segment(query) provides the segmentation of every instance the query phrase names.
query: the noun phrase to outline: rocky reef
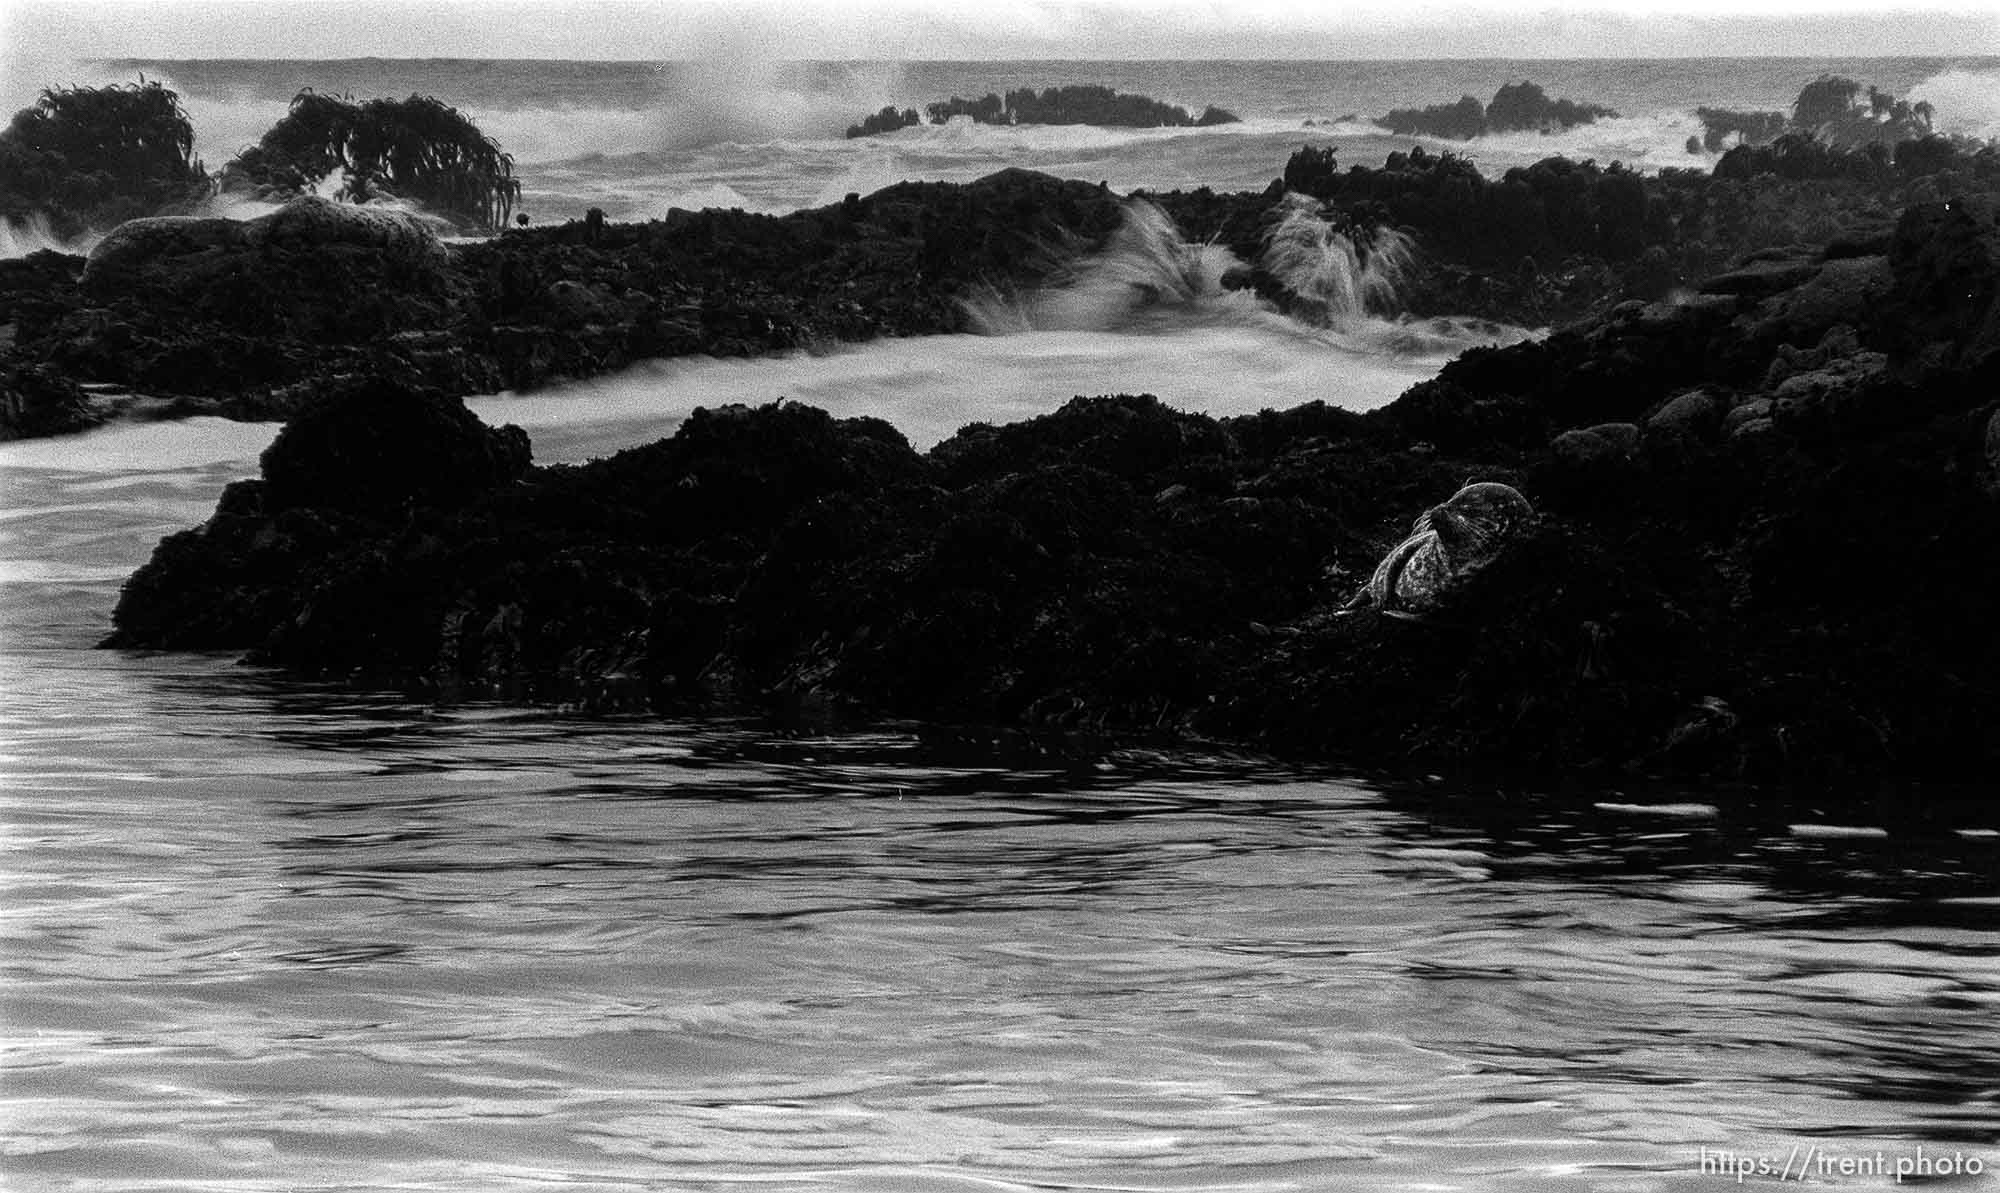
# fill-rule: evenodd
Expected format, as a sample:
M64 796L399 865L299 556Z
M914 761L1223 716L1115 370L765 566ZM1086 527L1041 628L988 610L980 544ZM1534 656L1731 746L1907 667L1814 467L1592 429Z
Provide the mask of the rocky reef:
M1211 105L1195 116L1182 107L1098 85L1069 85L1044 89L1020 88L1001 94L991 93L976 99L952 98L927 105L925 110L930 123L940 124L960 115L985 124L1092 125L1114 127L1206 127L1241 122L1236 114ZM851 140L921 123L915 109L886 108L846 130Z
M1614 110L1599 105L1549 97L1539 85L1526 81L1502 85L1489 103L1483 105L1473 96L1464 96L1455 103L1415 109L1396 109L1376 119L1375 123L1400 135L1421 135L1466 141L1487 134L1517 131L1556 131L1618 115Z
M0 367L36 366L100 392L148 394L159 411L283 419L353 375L396 377L458 396L598 375L650 357L765 354L886 336L973 330L964 299L1061 284L1111 245L1137 197L1159 208L1186 244L1226 247L1244 266L1221 278L1305 319L1324 318L1323 296L1301 293L1273 262L1276 240L1398 246L1396 308L1371 304L1371 313L1476 316L1528 327L1564 323L1628 298L1654 300L1756 251L1882 234L1903 206L1949 195L2000 192L2000 153L1932 138L1885 150L1840 151L1808 140L1732 150L1713 171L1667 170L1655 176L1556 157L1488 179L1455 154L1393 153L1380 167L1344 166L1329 149L1302 148L1264 191L1117 195L1102 186L1009 170L970 184L907 183L782 218L717 209L624 226L595 217L444 247L404 215L301 198L271 225L188 219L144 222L107 240L87 271L81 259L50 253L0 263ZM93 398L83 414L31 413L52 391L30 388L0 410L0 433L37 433L107 416L117 402Z
M580 467L533 467L520 431L485 427L454 398L379 376L316 396L264 456L262 478L233 484L206 525L169 538L124 590L110 646L237 649L306 674L399 683L433 696L570 702L599 710L765 708L1184 734L1391 762L1664 773L1860 790L1883 780L1985 781L2000 758L2000 637L1990 632L1990 589L2000 564L2000 218L1989 196L1916 204L1869 233L1758 254L1674 301L1627 302L1530 344L1469 353L1388 407L1365 416L1318 405L1224 421L1176 412L1143 395L1079 399L1048 416L1006 426L973 425L924 454L885 424L792 405L698 411L671 438ZM1468 476L1513 487L1536 509L1497 557L1421 618L1346 605L1418 514L1458 492Z

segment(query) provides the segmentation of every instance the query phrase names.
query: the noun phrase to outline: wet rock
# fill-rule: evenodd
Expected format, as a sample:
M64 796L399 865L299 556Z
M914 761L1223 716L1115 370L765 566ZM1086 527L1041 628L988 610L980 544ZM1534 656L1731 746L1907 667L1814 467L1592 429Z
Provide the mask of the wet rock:
M1720 427L1726 407L1726 402L1711 389L1701 388L1683 392L1668 400L1647 419L1647 427L1651 431L1672 436L1703 439L1711 437Z
M1775 408L1774 398L1766 396L1749 398L1737 404L1727 412L1723 420L1723 431L1726 436L1734 436L1751 424L1764 423L1759 429L1767 429Z
M48 366L21 363L0 351L0 440L74 433L103 423L107 412L94 406L85 392L71 380Z
M545 293L545 301L557 326L574 328L593 323L601 323L615 316L616 308L606 295L589 286L566 279L553 282Z
M1630 449L1616 439L1603 435L1592 429L1573 429L1559 434L1550 442L1550 450L1561 465L1574 470L1594 470L1624 464L1630 460Z
M1607 422L1594 425L1585 429L1588 433L1596 436L1612 445L1621 453L1629 456L1637 451L1640 445L1641 435L1640 429L1636 424L1628 422Z
M1899 218L1890 256L1896 286L1886 305L1890 351L1917 354L1939 344L1952 344L1956 350L1951 362L1938 362L1943 367L1978 368L2000 351L2000 200L1990 195L1912 206Z
M313 508L383 515L407 505L450 506L520 478L531 463L527 435L518 427L487 428L461 401L376 380L363 380L323 395L291 420L261 457L265 498L270 509Z
M2000 410L1996 410L1986 421L1984 440L1984 462L1987 493L2000 497Z
M1822 268L1820 264L1808 261L1784 260L1758 263L1749 267L1711 277L1700 284L1699 293L1706 295L1725 295L1762 297L1793 289L1816 276Z
M1849 324L1841 323L1825 331L1818 343L1807 349L1785 344L1778 345L1764 373L1761 389L1772 390L1795 373L1808 372L1824 367L1832 361L1859 353L1861 349L1855 330Z
M1894 286L1893 275L1887 258L1875 256L1829 261L1801 284L1766 299L1747 316L1750 337L1759 344L1809 344L1818 340L1830 325L1862 326L1866 324Z
M1869 386L1882 378L1887 366L1887 356L1876 352L1860 352L1834 360L1819 368L1792 375L1779 384L1771 394L1777 406L1789 410L1810 410L1847 404L1866 391Z

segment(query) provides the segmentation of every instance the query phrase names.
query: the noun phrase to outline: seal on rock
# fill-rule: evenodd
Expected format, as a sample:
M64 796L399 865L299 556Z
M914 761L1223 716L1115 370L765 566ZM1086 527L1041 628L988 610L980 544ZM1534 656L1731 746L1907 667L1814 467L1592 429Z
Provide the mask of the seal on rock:
M1371 607L1391 616L1413 618L1436 609L1461 582L1493 561L1526 529L1533 517L1533 507L1517 489L1495 481L1468 484L1446 501L1425 511L1413 522L1411 534L1385 555L1368 582L1339 610L1347 614Z

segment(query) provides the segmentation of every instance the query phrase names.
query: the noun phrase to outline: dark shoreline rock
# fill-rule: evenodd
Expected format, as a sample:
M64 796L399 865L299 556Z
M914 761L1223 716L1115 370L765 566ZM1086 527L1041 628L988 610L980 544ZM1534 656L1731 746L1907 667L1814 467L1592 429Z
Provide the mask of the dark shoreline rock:
M885 424L792 405L699 411L671 438L580 467L527 468L519 432L485 430L451 398L379 384L361 400L325 399L267 455L265 480L234 485L208 524L169 538L126 588L108 646L233 647L304 674L396 682L433 697L565 701L601 710L732 710L813 703L930 721L1179 732L1294 754L1800 784L1819 794L1898 781L1984 782L2000 759L2000 637L1990 632L1991 579L2000 575L2000 503L1990 493L2000 374L2000 219L1991 200L1957 200L1906 210L1879 258L1803 253L1771 283L1672 302L1628 303L1531 344L1468 353L1385 409L1362 416L1318 405L1223 420L1179 413L1148 397L1079 398L1052 415L1005 426L974 425L922 455ZM1511 484L1532 497L1541 521L1438 614L1417 622L1338 609L1416 514L1471 477ZM424 452L463 462L438 490L350 445L402 423L424 428ZM1557 449L1581 434L1604 442L1601 453Z

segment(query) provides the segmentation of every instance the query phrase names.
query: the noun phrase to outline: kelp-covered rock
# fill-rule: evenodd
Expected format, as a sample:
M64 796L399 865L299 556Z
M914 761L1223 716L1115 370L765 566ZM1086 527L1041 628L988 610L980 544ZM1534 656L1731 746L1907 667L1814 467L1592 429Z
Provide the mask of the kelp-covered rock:
M1898 224L1884 263L1894 286L1854 308L1806 292L1847 257L1812 257L1776 291L1723 292L1684 303L1633 303L1535 342L1467 355L1389 407L1363 416L1319 405L1223 421L1177 412L1148 397L1079 398L1052 415L1002 427L973 426L921 456L887 426L792 405L699 412L673 438L580 467L519 470L526 457L468 420L386 390L293 424L256 481L232 489L207 528L168 540L119 604L117 645L234 645L307 673L393 678L433 694L572 700L600 708L847 706L866 713L1215 735L1290 751L1557 768L1599 767L1811 784L1816 794L1885 777L1981 781L2000 760L1989 582L2000 570L2000 509L1994 476L1993 211L1960 204L1911 209ZM1527 496L1538 514L1415 622L1344 604L1421 512L1450 498L1471 474ZM357 500L336 479L376 449L349 436L389 410L466 466L443 492L408 484ZM1855 320L1771 338L1753 334L1772 307ZM1585 439L1604 450L1570 458L1552 444Z
M361 101L307 91L295 96L285 117L223 169L225 188L254 191L267 197L298 194L339 173L340 197L357 202L389 197L406 199L472 227L495 231L506 226L521 189L512 172L512 157L463 114L431 96L413 96L403 100L380 98Z
M1823 75L1803 87L1793 106L1791 126L1833 146L1851 148L1874 144L1893 146L1900 142L1924 138L1932 133L1934 110L1928 102L1903 100L1870 85L1863 98L1861 84L1841 76Z
M1768 143L1787 130L1789 120L1783 112L1744 111L1700 106L1695 112L1703 125L1703 133L1696 145L1710 153L1722 151L1734 144L1759 146Z
M0 222L38 219L57 240L70 240L90 230L109 228L124 220L191 203L211 189L202 164L193 154L194 131L175 93L157 82L125 86L44 89L35 104L16 113L0 135Z

